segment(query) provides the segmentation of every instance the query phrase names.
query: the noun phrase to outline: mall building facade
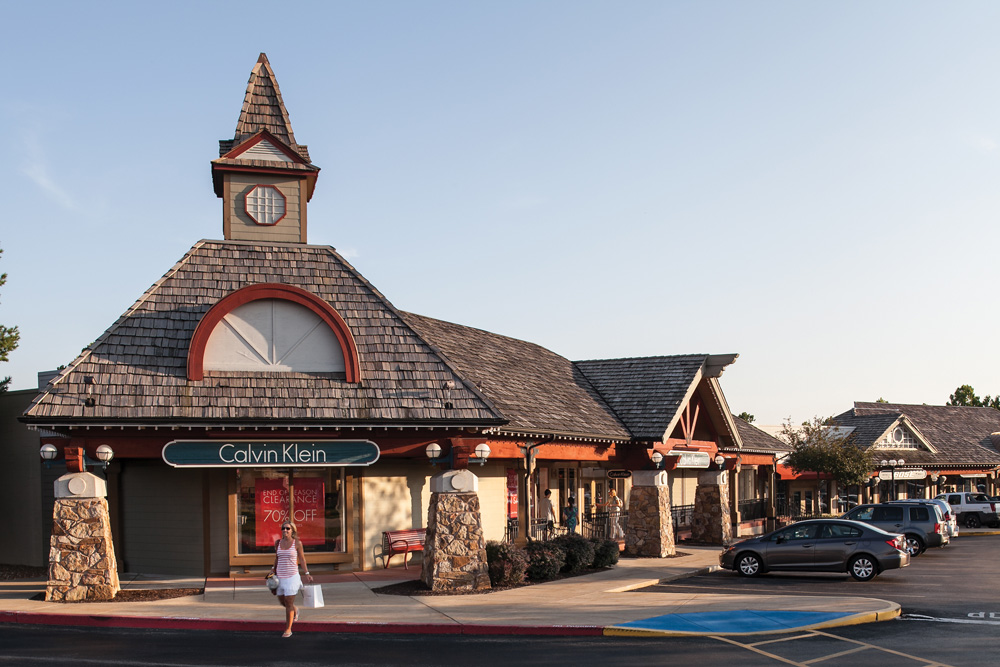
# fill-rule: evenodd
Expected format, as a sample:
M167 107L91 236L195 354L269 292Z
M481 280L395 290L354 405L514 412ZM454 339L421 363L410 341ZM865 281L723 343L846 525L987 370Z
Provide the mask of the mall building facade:
M116 553L122 571L174 574L236 574L270 566L281 520L293 516L314 569L366 569L382 565L381 532L425 526L432 476L444 468L472 467L478 477L485 537L498 540L527 535L541 491L551 488L557 508L576 496L585 515L597 511L613 487L627 500L632 470L652 470L658 452L669 477L673 505L692 505L701 471L730 470L735 524L740 492L766 496L774 478L774 455L765 447L746 447L718 380L737 355L690 355L573 361L532 343L399 310L330 246L307 244L307 211L320 171L293 133L274 73L263 53L252 71L234 137L223 141L211 168L215 191L223 204L223 240L200 240L89 347L43 385L20 419L60 452L79 447L92 459L100 445L110 445L115 455L105 471ZM436 444L442 453L432 463L426 449Z

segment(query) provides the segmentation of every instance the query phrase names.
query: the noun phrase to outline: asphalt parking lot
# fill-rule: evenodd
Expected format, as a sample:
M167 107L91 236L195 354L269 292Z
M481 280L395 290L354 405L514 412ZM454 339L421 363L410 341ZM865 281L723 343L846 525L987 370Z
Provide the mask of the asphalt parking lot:
M646 591L685 591L695 593L850 596L864 596L894 601L901 605L904 616L924 616L942 621L995 623L990 632L1000 632L1000 564L1000 535L958 537L947 547L928 550L912 560L909 567L884 572L869 582L858 582L846 574L806 573L787 573L765 574L755 578L745 578L727 569L642 589Z

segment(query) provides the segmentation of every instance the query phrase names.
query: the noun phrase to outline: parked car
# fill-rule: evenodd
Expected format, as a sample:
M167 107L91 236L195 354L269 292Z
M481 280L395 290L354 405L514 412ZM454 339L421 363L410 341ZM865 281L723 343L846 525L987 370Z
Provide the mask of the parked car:
M948 534L949 538L956 538L959 534L959 525L956 513L948 502L938 497L933 499L911 499L895 501L890 501L890 503L914 503L933 504L938 506L941 510L943 519L948 529Z
M950 540L940 508L935 505L901 501L893 504L867 504L861 505L845 514L841 518L868 523L889 532L905 534L906 550L912 558L921 554L926 548L945 546Z
M907 566L911 562L903 535L890 533L869 524L839 519L813 519L798 522L765 535L745 540L726 547L720 555L720 566L749 577L772 571L803 571L846 572L859 581L870 580L882 571Z
M992 501L984 493L956 492L952 493L939 494L936 498L946 500L953 508L958 515L958 521L968 528L977 528L984 525L1000 527L1000 516L997 511L998 505L996 501Z

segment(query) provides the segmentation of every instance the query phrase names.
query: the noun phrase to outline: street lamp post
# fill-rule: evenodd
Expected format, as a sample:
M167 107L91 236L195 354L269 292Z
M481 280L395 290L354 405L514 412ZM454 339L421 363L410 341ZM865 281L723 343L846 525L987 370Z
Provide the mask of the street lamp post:
M895 469L904 465L904 459L891 459L889 460L882 460L881 465L883 468L888 467L891 473L891 500L896 500L897 498L895 483Z

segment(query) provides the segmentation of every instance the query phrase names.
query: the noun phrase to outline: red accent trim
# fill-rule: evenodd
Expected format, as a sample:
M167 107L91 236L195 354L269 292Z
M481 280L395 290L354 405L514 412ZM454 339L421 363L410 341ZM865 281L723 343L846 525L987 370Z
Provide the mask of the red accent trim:
M289 147L281 140L265 129L263 129L226 153L221 159L236 159L248 150L259 143L266 138L285 155L300 164L308 164L303 158Z
M361 377L358 351L354 338L344 320L327 302L310 292L295 286L277 283L262 283L244 287L229 294L216 303L202 318L195 330L189 346L187 369L188 380L199 381L204 379L204 355L209 337L222 318L240 306L260 299L281 299L302 305L315 313L329 325L339 341L345 362L346 382L359 383Z

